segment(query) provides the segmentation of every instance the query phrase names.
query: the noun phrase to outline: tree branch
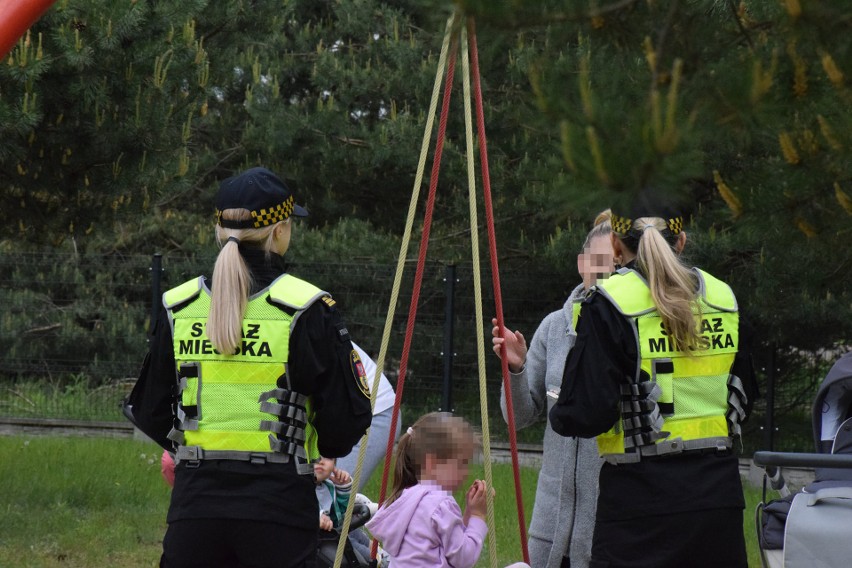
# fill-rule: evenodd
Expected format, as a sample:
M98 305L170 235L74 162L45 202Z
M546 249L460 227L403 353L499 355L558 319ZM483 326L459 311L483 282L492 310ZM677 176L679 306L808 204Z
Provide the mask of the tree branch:
M743 26L736 9L732 0L728 0L728 4L735 21L742 35L745 39L748 44L750 49L754 50L754 45L750 36L747 29Z

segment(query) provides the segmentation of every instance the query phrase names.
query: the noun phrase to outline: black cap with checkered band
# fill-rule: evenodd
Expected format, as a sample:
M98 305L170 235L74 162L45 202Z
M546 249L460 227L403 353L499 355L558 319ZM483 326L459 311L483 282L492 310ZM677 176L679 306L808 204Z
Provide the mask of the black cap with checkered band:
M282 180L267 168L255 167L227 179L221 183L216 198L216 209L217 223L224 228L241 229L269 226L284 220L291 216L304 217L308 215L308 211L295 203L292 192ZM222 212L228 209L245 209L251 212L251 218L240 221L223 219Z
M612 212L611 221L613 232L621 237L636 241L641 238L642 232L633 226L635 220L643 217L656 218L662 218L667 227L661 232L667 240L675 238L683 231L683 219L682 208L677 200L668 195L649 189L645 189L636 196L630 210L630 216L623 216L614 211Z

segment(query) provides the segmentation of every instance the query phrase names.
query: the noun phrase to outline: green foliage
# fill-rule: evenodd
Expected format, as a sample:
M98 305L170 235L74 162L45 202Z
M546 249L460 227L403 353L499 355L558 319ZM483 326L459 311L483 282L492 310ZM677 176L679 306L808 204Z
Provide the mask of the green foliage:
M137 309L150 301L150 257L80 256L68 251L67 255L36 255L32 254L0 255L3 277L0 298L6 308L0 318L1 358L0 373L6 376L37 375L58 380L70 374L83 374L98 379L92 386L98 386L104 379L126 378L129 369L137 369L145 350L146 311Z
M76 420L96 422L116 422L125 420L118 405L129 393L133 385L133 380L124 380L98 381L96 377L79 373L45 379L32 380L4 381L0 387L0 415L21 418Z
M312 212L311 223L321 226L352 217L367 219L380 230L401 233L409 200L443 28L450 6L434 1L431 6L408 1L384 4L371 0L339 2L290 1L282 5L167 1L118 5L102 0L63 0L46 14L0 66L0 127L7 142L0 152L3 240L23 240L29 245L57 244L69 238L82 249L148 253L153 242L162 250L188 251L212 244L199 227L211 219L213 186L241 168L261 163L283 174ZM494 35L480 45L498 228L512 254L529 257L536 243L564 213L540 206L553 200L539 190L537 181L549 158L537 151L540 131L529 120L536 108L525 99L527 59L518 58L512 39ZM459 80L456 81L436 210L433 238L445 258L464 259L469 255L467 188Z
M104 0L60 0L14 48L0 67L0 252L60 250L130 256L168 253L179 275L197 272L216 252L211 225L215 185L237 170L260 163L282 173L312 212L291 254L293 262L393 262L404 228L445 19L454 6L446 1L292 0L281 3L178 1L116 3ZM759 342L813 349L848 342L852 328L852 300L849 295L852 117L847 113L852 55L844 16L848 2L619 2L608 5L570 0L456 2L476 18L498 249L503 269L521 273L532 268L565 274L565 291L574 280L576 252L594 214L608 206L623 207L648 186L689 200L689 253L695 262L730 282L756 325ZM469 259L471 242L459 60L456 73L428 258L458 263ZM97 281L63 264L44 271L59 281L97 282L71 306L55 307L57 293L15 291L13 304L45 306L41 320L79 333L91 324L111 337L120 326L142 327L127 312L122 299L101 299L108 275ZM56 348L101 356L91 339L56 333ZM407 257L416 255L430 172L427 168ZM140 274L117 263L109 268L115 282L138 282ZM476 235L485 261L484 215L481 208ZM3 333L22 328L15 311ZM537 290L558 307L560 292ZM384 285L381 277L360 286ZM327 286L339 290L331 274Z
M39 438L11 436L0 438L0 453L15 458L2 460L0 471L4 479L2 494L4 513L0 518L0 529L4 536L0 549L0 563L4 566L140 566L153 565L158 557L165 526L169 492L159 473L160 452L153 444L123 440L76 438Z
M0 116L18 117L18 121L0 123L6 143L0 159L2 185L3 237L57 245L67 238L80 239L95 232L108 233L115 221L149 213L165 193L181 193L191 189L199 163L190 160L194 129L203 119L202 105L209 93L205 71L210 65L203 38L197 34L194 19L208 7L205 1L162 4L67 0L57 3L12 50L0 72L3 82Z
M650 188L681 201L691 220L688 226L694 260L729 281L756 322L760 341L813 349L846 343L852 335L852 305L847 278L852 262L849 245L852 223L852 118L845 110L851 101L847 76L852 70L852 46L847 23L848 2L618 2L609 4L571 0L544 0L523 3L464 0L458 3L496 32L514 36L525 49L515 57L525 62L530 94L540 111L537 127L549 136L549 164L550 179L542 182L542 193L562 196L589 216L606 205L625 209L640 191Z
M297 263L301 261L320 263L324 262L339 263L351 262L360 263L388 263L397 261L400 243L400 239L397 235L379 233L369 222L356 218L346 218L331 226L319 227L308 227L304 231L300 225L294 233L291 249L288 253L288 259Z

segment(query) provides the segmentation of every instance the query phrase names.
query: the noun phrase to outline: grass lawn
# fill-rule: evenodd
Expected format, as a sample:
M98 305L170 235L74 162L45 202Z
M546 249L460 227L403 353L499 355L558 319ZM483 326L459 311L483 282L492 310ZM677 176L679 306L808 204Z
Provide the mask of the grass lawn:
M75 568L130 567L157 567L164 532L169 489L159 474L160 453L156 445L139 441L74 437L64 438L9 436L0 439L0 566L36 568L47 567ZM511 466L495 464L493 468L496 502L497 557L500 568L521 558ZM748 488L746 496L748 505L743 517L751 566L759 567L753 524L753 508L760 498L760 490ZM527 524L530 518L538 471L523 468L521 475ZM379 492L381 468L363 492L376 500ZM487 566L489 557L487 543L478 566ZM483 477L480 466L472 471L472 476Z

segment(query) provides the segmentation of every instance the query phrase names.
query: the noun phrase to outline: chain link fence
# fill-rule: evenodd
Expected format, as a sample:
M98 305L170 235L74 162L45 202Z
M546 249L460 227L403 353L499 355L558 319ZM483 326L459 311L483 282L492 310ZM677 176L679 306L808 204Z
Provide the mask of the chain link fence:
M97 421L121 421L119 403L132 387L147 347L147 333L158 293L202 273L209 273L213 259L168 255L162 257L114 255L0 254L0 300L4 307L0 319L0 418L56 418ZM480 424L477 327L472 265L431 262L425 265L403 396L403 424L430 410L452 410ZM833 362L831 354L783 353L771 346L754 352L763 396L745 429L744 448L748 453L758 448L811 451L810 406L818 385ZM290 272L332 292L346 318L352 339L377 357L388 310L396 265L357 263L316 264L302 263L290 266ZM578 277L540 270L516 269L500 273L506 325L521 331L529 341L544 315L561 307ZM502 369L491 351L490 331L494 308L490 268L482 265L484 351L491 438L507 440L507 429L498 409ZM395 382L404 340L415 269L412 261L406 267L391 332L385 372ZM543 417L540 423L519 433L519 442L540 443L545 423Z

